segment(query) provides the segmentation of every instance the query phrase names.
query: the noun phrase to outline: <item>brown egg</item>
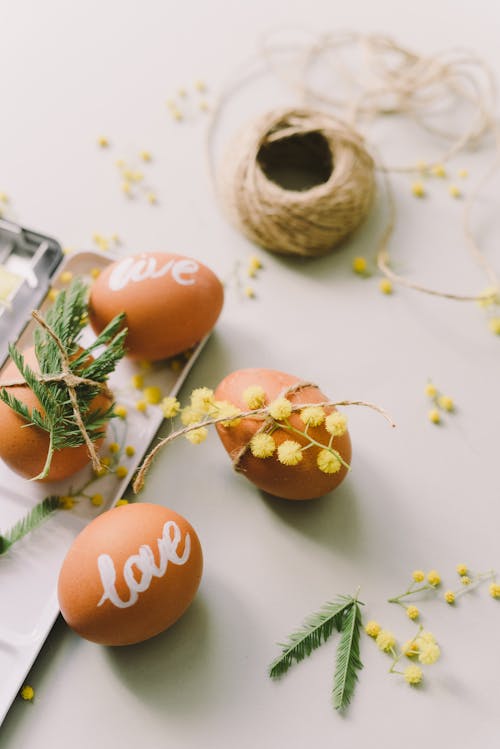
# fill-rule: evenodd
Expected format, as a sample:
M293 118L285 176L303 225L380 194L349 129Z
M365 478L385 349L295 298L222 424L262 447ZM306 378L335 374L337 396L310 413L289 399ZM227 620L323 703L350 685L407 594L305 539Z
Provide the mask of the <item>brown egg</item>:
M49 434L36 426L27 426L26 421L0 400L0 456L11 469L27 479L31 479L39 474L44 467L49 447ZM55 451L48 475L41 482L56 481L69 477L84 467L90 461L86 445ZM43 413L39 400L27 385L18 385L6 388L9 392L31 410L35 408ZM0 382L16 381L22 378L14 362L10 361L3 371ZM92 402L93 410L110 408L111 400L103 395L98 395ZM26 363L35 371L39 371L34 348L29 348L24 354ZM100 447L102 440L98 440L95 446ZM103 436L107 428L103 427Z
M128 356L135 359L158 360L167 358L186 350L202 339L215 325L223 305L223 287L216 275L199 261L178 255L157 252L138 254L113 263L102 272L91 288L89 307L89 317L93 328L98 334L119 312L125 312L128 334L126 343Z
M255 458L249 449L245 450L237 462L236 468L262 490L278 497L294 500L312 499L324 495L338 486L346 476L347 470L343 465L337 473L324 473L318 468L316 461L321 448L314 446L302 452L302 461L294 466L282 465L275 454L267 458ZM243 393L249 386L258 385L266 391L266 406L279 396L289 387L300 382L300 378L277 371L265 369L245 369L233 372L219 384L215 392L216 399L231 402L243 411L249 410L243 399ZM248 417L235 426L217 425L217 430L225 448L234 462L262 424L262 419ZM316 386L308 385L286 396L291 403L313 404L330 400ZM351 444L349 435L346 431L342 436L334 437L332 445L346 463L351 464ZM278 446L286 440L293 440L304 446L308 439L284 429L278 429L271 434ZM324 425L310 427L308 432L311 437L322 444L328 444L330 436ZM293 412L289 419L291 426L303 431L304 425L298 412ZM324 411L328 414L336 409L327 406Z
M138 503L118 507L102 514L91 522L78 536L72 545L63 563L58 582L58 593L61 612L67 623L82 637L104 645L123 645L141 642L161 632L178 620L193 600L201 579L203 563L201 547L196 533L186 519L168 508L150 503Z

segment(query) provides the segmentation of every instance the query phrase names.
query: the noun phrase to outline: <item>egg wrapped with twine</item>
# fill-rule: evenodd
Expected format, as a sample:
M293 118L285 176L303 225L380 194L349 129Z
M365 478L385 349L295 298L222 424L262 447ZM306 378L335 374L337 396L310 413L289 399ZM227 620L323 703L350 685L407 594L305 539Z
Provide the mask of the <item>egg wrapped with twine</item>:
M369 210L374 196L374 161L364 146L363 138L351 126L328 113L306 108L288 108L268 112L247 125L228 148L218 179L220 196L230 219L252 242L279 254L315 257L327 254L362 222Z

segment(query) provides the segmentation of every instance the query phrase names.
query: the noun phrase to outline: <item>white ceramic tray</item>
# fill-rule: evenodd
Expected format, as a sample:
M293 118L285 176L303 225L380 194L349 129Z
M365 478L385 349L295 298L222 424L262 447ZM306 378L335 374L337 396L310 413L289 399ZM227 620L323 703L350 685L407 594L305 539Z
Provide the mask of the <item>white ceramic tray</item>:
M72 541L85 525L102 512L112 507L121 497L135 470L143 458L163 419L160 407L149 405L145 413L138 412L134 406L140 395L131 385L131 376L141 371L138 365L128 360L122 360L110 380L116 401L128 407L128 418L112 420L101 455L110 455L106 447L112 442L135 447L135 454L130 458L121 453L118 462L128 468L128 476L120 481L113 473L97 479L86 490L87 494L101 493L105 502L97 508L86 498L81 498L72 510L59 510L42 525L12 547L0 560L0 726L49 632L59 612L56 594L57 578L62 561ZM11 471L0 460L0 532L6 531L44 497L55 494L62 496L88 482L93 476L91 468L87 467L66 481L42 484L31 483ZM144 375L146 385L159 385L164 395L176 395L205 342L206 338L193 351L188 359L183 358L182 368L176 371L166 362L153 366L152 371ZM88 278L91 268L103 268L115 258L96 252L80 252L67 257L58 274L65 270ZM21 347L31 345L31 324L18 341ZM85 330L82 340L88 344L94 338L90 330ZM54 287L62 286L55 280Z

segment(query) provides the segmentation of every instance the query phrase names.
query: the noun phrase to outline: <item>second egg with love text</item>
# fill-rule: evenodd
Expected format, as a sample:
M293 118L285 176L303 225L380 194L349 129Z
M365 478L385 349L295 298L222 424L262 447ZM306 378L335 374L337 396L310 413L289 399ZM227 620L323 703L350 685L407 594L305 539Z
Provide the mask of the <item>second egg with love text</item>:
M121 645L137 643L156 635L171 626L188 608L199 586L203 567L201 546L196 533L187 520L170 509L150 503L139 503L119 507L104 513L92 521L76 538L65 559L59 577L58 592L61 611L67 623L84 638L106 645Z
M214 327L223 306L223 287L219 279L209 268L193 258L168 253L152 252L136 254L113 263L104 269L91 288L89 303L89 318L95 333L100 333L117 313L125 312L128 331L126 346L130 358L154 361L171 357L188 349L204 338Z

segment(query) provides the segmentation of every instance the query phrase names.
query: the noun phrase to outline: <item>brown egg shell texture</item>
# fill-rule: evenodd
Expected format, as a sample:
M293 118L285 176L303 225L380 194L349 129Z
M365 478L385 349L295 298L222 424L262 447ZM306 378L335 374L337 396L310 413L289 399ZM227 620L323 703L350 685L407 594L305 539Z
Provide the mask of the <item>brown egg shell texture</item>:
M44 467L49 447L49 434L36 426L27 426L26 421L3 402L0 402L0 456L11 469L25 478L30 479L38 475ZM55 450L48 475L41 482L57 481L67 478L80 470L88 464L90 460L86 445ZM37 397L27 385L7 387L9 393L27 406L31 412L35 408L43 414L43 410ZM23 379L15 363L11 360L3 370L0 382L16 381ZM91 408L95 410L106 410L111 404L111 400L101 393L92 401ZM26 363L35 371L39 370L34 348L29 348L24 353ZM102 444L103 439L95 441L97 450ZM103 427L102 432L104 436L107 427ZM80 354L82 348L75 355ZM89 354L89 360L93 359Z
M223 287L216 275L199 261L179 255L168 253L154 252L137 254L112 263L101 273L92 286L89 301L89 319L95 332L100 333L116 314L125 312L128 331L126 343L127 355L133 359L160 360L173 356L193 346L212 330L220 314L223 303Z
M343 465L337 473L327 474L320 471L315 463L320 449L314 446L303 452L303 460L295 466L287 466L280 463L275 453L272 457L263 459L254 457L248 448L238 462L238 470L263 491L275 496L291 500L300 500L317 498L331 491L341 483L348 471ZM246 388L253 385L260 385L267 394L266 405L282 394L287 388L301 382L300 378L276 370L260 369L243 369L232 373L222 380L215 392L216 400L228 400L243 411L249 410L242 397ZM262 419L248 417L242 420L238 426L228 427L217 425L217 431L224 446L233 461L262 425ZM312 404L331 400L315 386L310 384L285 396L294 404ZM334 438L332 445L340 454L345 462L350 465L352 452L349 432ZM287 440L294 440L304 446L308 439L284 429L277 429L272 435L277 445ZM309 427L308 434L322 444L328 444L330 437L325 426ZM303 431L305 426L300 417L300 412L293 412L289 420L293 427ZM337 409L326 406L325 413L331 413Z
M84 638L105 645L125 645L140 642L159 634L178 620L192 602L200 583L203 564L202 552L198 536L188 521L180 515L165 507L149 503L138 503L118 507L102 514L91 522L76 538L63 563L58 582L58 593L61 612L68 625ZM154 556L154 564L160 565L159 540L164 532L165 524L173 521L180 529L180 542L176 548L177 555L182 558L188 533L190 548L186 562L180 565L168 560L164 576L146 578L147 588L138 593L135 602L128 607L120 608L108 598L100 605L105 589L98 565L99 555L109 555L116 571L116 591L122 602L130 601L131 590L124 576L125 564L147 546ZM144 578L137 556L131 567L133 576L139 587Z

